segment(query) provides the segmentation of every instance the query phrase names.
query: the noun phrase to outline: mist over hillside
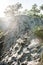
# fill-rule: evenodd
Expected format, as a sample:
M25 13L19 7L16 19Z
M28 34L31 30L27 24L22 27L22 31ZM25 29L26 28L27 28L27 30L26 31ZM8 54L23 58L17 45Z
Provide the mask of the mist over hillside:
M0 31L1 29L4 33L1 40L2 42L3 40L4 39L3 47L1 51L2 51L2 60L1 59L0 65L2 61L2 64L3 62L7 64L4 65L8 64L9 65L9 64L12 65L12 64L16 65L20 65L24 64L28 65L31 64L32 65L34 61L34 65L37 64L35 65L39 64L40 57L41 53L43 50L43 46L40 45L41 42L40 39L37 38L32 31L35 27L36 26L43 26L43 17L42 19L38 17L34 17L26 15L17 15L13 18L1 18L0 25ZM3 37L4 35L4 38Z
M16 15L16 16L12 18L8 17L0 18L0 28L1 28L5 30L6 30L10 28L14 29L12 28L15 27L13 28L17 27L17 24L19 28L21 25L21 29L23 25L24 26L27 27L25 26L26 24L28 28L29 25L30 29L33 28L34 28L34 26L38 25L36 26L41 25L43 25L43 19L42 19L38 17L34 17L26 15Z
M6 39L6 44L10 44L8 46L12 44L12 42L16 39L14 38L19 38L20 37L28 31L28 32L32 30L35 26L43 26L43 19L42 19L35 17L24 15L18 15L14 17L14 20L13 18L9 18L5 19L5 17L1 22L0 27L4 32L5 30L6 35L7 33L8 35ZM9 23L8 24L8 22L9 22ZM9 39L9 40L8 41L8 39ZM10 40L11 39L13 40Z

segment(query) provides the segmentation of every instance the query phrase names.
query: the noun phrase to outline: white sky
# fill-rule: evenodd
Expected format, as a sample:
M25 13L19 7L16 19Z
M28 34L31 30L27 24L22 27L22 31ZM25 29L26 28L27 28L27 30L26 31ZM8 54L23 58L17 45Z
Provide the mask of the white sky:
M8 5L14 4L18 2L20 2L23 6L24 9L31 9L32 6L35 2L39 7L42 3L43 5L43 0L0 0L0 17L3 17L4 15L4 13L3 13L5 9Z

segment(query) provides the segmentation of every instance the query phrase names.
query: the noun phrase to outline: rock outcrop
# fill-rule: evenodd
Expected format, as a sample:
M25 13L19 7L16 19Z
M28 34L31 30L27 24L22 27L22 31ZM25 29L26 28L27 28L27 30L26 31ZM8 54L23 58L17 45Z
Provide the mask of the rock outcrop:
M37 25L41 26L42 24L43 26L43 20L42 20L39 18L35 18L24 15L19 15L21 16L15 16L14 20L11 21L10 19L11 23L10 22L9 26L6 30L4 36L5 36L4 41L4 45L3 46L4 50L2 54L2 58L3 57L0 62L0 65L4 65L2 64L7 65L35 65L39 64L40 60L41 56L40 58L41 53L43 50L43 46L40 45L41 42L40 41L34 34L35 33L31 32L33 28ZM3 36L2 35L2 37L3 37ZM0 38L0 40L1 40L1 39ZM2 40L3 40L3 39L2 38ZM1 49L1 51L2 51L2 50Z

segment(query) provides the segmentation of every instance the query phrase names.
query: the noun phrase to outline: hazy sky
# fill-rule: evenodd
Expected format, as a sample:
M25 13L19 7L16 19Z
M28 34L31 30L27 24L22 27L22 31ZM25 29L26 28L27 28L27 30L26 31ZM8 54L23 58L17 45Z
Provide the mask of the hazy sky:
M18 2L20 2L22 5L24 9L31 9L32 6L35 2L39 7L42 3L43 5L43 0L0 0L0 17L3 17L4 15L4 13L3 13L5 9L8 5L15 4Z

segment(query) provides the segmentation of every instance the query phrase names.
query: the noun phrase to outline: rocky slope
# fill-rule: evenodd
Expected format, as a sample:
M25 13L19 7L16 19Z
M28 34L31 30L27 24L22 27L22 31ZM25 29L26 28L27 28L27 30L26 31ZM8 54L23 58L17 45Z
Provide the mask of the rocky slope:
M18 38L22 36L27 32L31 31L36 25L39 26L41 26L42 25L43 27L43 19L38 18L25 15L18 15L20 16L15 16L14 19L12 18L7 21L11 21L11 22L8 27L9 28L5 28L7 29L7 33L5 33L9 35L6 35L5 42L5 43L7 47L6 46L7 50L12 44L13 43L15 43ZM32 39L34 37L33 35ZM31 34L30 33L30 35L31 35Z
M41 53L43 50L43 46L40 46L40 42L38 38L33 39L35 38L31 39L30 39L29 35L26 33L25 33L22 38L18 38L14 44L10 47L10 49L6 51L3 55L4 56L1 62L2 65L4 65L2 64L7 65L31 65L29 64L34 65L40 64L39 63L41 60ZM2 63L3 61L3 64Z
M8 28L5 28L7 29L5 34L3 35L5 36L4 40L2 39L0 43L1 45L2 43L1 42L3 41L3 49L1 51L3 50L1 58L2 57L3 58L0 63L0 65L4 65L2 64L7 65L35 65L39 64L41 52L43 51L43 46L40 45L41 42L40 41L35 35L31 32L33 28L37 25L41 26L42 24L43 26L43 19L38 18L24 15L19 15L21 16L15 16L15 18L10 20L12 22L10 23ZM6 29L4 29L4 30L5 30ZM2 35L2 37L3 37L3 36ZM1 38L0 37L0 39L1 39Z

